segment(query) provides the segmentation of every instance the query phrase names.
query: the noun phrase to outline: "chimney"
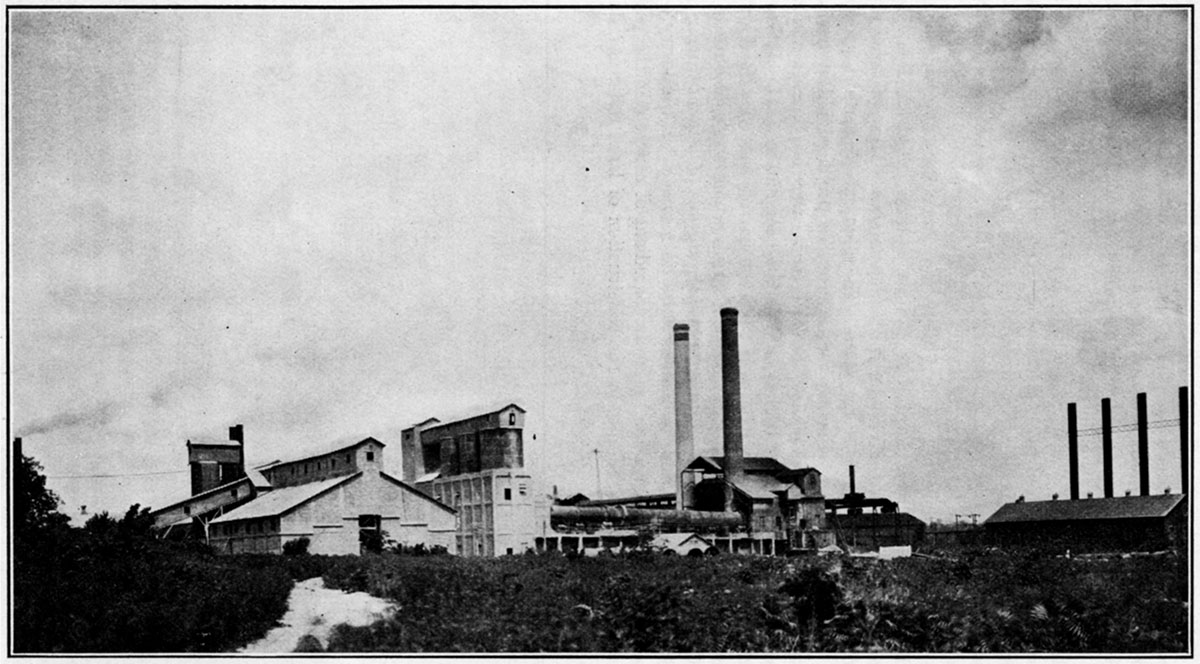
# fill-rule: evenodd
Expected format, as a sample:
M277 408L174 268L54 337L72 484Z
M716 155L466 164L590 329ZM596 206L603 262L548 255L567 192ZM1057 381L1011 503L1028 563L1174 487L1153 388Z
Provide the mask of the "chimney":
M690 349L689 328L688 324L676 324L673 329L674 345L675 417L676 462L675 471L676 497L676 509L684 509L691 506L685 491L683 475L685 469L694 459L694 451L691 386L690 381Z
M239 442L239 476L246 476L245 465L244 432L242 424L237 424L229 427L229 440Z
M1138 446L1140 495L1145 496L1151 495L1148 466L1148 427L1147 404L1147 396L1145 392L1137 394L1138 429Z
M851 494L855 494L855 469L854 465L849 465L849 481L850 487L849 491Z
M1103 458L1103 474L1104 498L1113 498L1113 464L1112 441L1111 410L1110 398L1103 398L1101 402L1102 412Z
M740 400L740 373L737 328L738 311L734 308L724 308L720 310L721 321L723 421L724 467L726 481L735 483L740 480L743 473L743 451ZM733 493L732 488L728 483L725 488L725 511L733 511Z
M1078 437L1076 407L1076 403L1068 403L1068 432L1069 454L1069 476L1070 500L1079 500L1078 452Z
M1180 448L1181 470L1181 493L1187 493L1188 487L1188 456L1189 434L1188 413L1189 411L1188 386L1180 386L1179 391Z

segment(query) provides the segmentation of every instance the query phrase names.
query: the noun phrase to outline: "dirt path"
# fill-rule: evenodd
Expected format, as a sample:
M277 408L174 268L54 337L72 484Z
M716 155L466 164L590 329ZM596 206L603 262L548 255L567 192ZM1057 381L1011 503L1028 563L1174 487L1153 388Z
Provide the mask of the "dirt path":
M250 644L237 652L244 653L292 653L300 640L305 635L316 637L324 648L334 626L345 623L354 626L363 626L387 617L394 608L392 603L361 592L346 593L339 590L326 588L320 576L296 584L289 597L288 611L281 619L281 626L274 628L258 641Z

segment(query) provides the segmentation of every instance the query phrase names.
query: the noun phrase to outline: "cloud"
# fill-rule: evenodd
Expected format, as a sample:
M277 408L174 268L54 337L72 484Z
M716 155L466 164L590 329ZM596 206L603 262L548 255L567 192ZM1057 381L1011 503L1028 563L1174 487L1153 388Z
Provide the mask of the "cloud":
M63 412L42 420L37 421L18 430L16 435L25 436L48 433L61 429L88 426L102 426L110 423L120 414L122 407L119 403L110 401L90 409L69 411Z
M1048 31L1042 12L935 12L918 14L925 36L938 52L932 61L935 79L943 90L968 97L981 98L1010 93L1024 86L1031 78L1026 52L1041 43Z

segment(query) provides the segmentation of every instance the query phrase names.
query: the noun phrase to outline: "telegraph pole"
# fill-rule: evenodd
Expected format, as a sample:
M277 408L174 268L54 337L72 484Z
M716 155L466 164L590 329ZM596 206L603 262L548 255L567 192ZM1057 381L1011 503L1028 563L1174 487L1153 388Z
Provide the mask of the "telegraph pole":
M597 498L601 498L601 480L599 458L599 452L598 448L594 449L596 471L597 493Z

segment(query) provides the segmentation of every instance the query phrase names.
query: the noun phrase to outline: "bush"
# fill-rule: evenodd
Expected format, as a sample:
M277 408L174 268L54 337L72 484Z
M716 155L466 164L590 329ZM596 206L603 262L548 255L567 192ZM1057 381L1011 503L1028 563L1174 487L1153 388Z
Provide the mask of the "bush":
M13 651L27 653L198 652L218 652L240 646L264 635L284 613L293 582L281 565L250 566L241 560L218 557L190 546L142 538L100 538L77 529L41 549L39 557L22 560L14 566Z
M282 549L283 554L290 556L307 554L310 543L309 538L305 537L289 540L283 544Z

